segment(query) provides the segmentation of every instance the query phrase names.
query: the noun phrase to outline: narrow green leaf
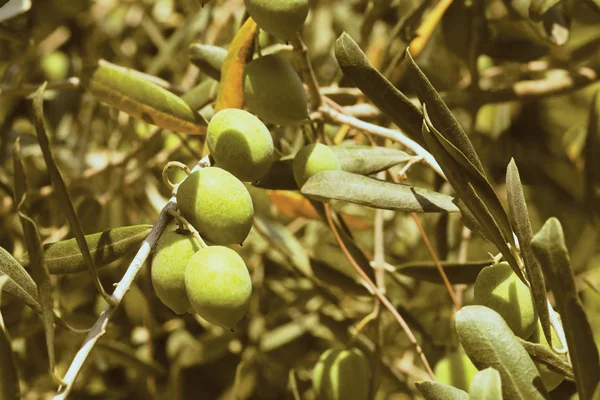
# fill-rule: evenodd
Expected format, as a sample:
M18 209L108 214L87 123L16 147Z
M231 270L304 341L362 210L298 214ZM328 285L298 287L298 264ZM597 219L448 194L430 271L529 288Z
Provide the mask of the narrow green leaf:
M335 55L342 71L365 95L407 135L421 145L425 145L421 133L421 127L422 115L418 108L402 93L371 65L367 57L354 40L345 32L336 40L335 49Z
M511 222L519 242L521 255L523 259L528 280L531 288L534 304L541 322L542 328L549 345L552 345L551 338L551 324L546 293L546 288L542 268L537 259L532 252L530 243L533 235L526 202L524 196L518 169L512 158L507 168L506 186Z
M82 85L95 97L111 106L129 114L133 117L147 122L162 128L189 134L205 134L207 122L193 109L178 96L151 82L118 66L102 63L104 64L84 67L81 78Z
M313 313L303 315L290 322L277 327L261 335L259 346L261 352L267 352L275 350L298 339L306 333L310 331L312 327L316 326L319 322L319 317L317 313Z
M551 369L562 374L568 378L574 380L573 370L570 364L562 359L552 350L547 346L538 343L534 343L518 338L517 338L522 345L531 357L533 359L538 362L543 363Z
M469 400L502 400L502 385L500 373L496 369L489 367L480 371L475 375L469 389Z
M457 206L461 214L461 220L464 226L476 233L489 242L494 244L492 238L486 236L486 233L481 225L477 219L469 209L465 203L459 198L455 198L454 202Z
M265 189L278 190L297 190L298 187L293 175L293 170L292 166L293 162L293 158L291 159L282 159L274 162L269 170L254 186Z
M600 153L600 89L595 95L591 106L586 139L584 150L585 166L584 172L585 180L585 199L586 207L595 215L597 219L600 219L600 157L596 156Z
M181 96L181 99L186 103L194 110L199 110L215 100L218 92L218 81L209 78L204 80Z
M20 153L20 143L17 139L13 148L13 159L16 201L18 205L17 209L23 229L26 247L30 255L30 267L33 280L37 286L38 293L38 297L40 303L42 320L44 327L47 348L49 363L49 371L51 376L55 379L54 370L55 365L54 332L54 316L52 290L49 274L44 264L43 252L39 233L35 222L27 215L25 205L27 189L27 180L23 164Z
M152 227L151 225L136 225L110 229L85 236L85 240L97 268L103 267L124 256L131 251L139 247L150 231ZM50 274L64 274L80 272L87 269L87 265L76 238L44 245L44 259ZM29 260L27 252L20 261L24 268L29 266Z
M467 392L446 384L434 381L417 381L415 384L417 388L425 399L426 400L469 400L469 396Z
M494 263L490 260L484 260L480 261L476 261L463 263L455 262L442 261L441 264L451 284L470 284L474 283L480 271L485 267ZM443 284L444 282L434 262L410 262L398 266L394 273L405 275L421 281L426 281L439 284Z
M449 141L441 135L441 134L431 123L429 118L428 109L424 107L425 122L435 138L442 146L451 158L452 157L458 164L465 175L464 179L469 181L475 190L478 196L483 200L503 234L505 241L514 244L513 233L508 216L493 188L483 173L478 170L464 154Z
M436 129L432 126L428 126L427 121L423 121L423 136L429 146L430 150L440 164L450 183L457 193L459 199L468 207L469 213L462 216L468 221L473 221L474 227L480 227L484 237L496 245L502 253L520 279L524 281L524 277L517 262L509 248L501 229L488 208L486 203L481 199L461 167L455 159L451 156L437 139L437 136L431 132Z
M384 181L340 170L332 170L319 173L313 176L302 186L301 193L316 199L336 199L380 209L397 210L411 212L455 212L459 210L452 201L452 197L447 195L425 189L412 186Z
M472 144L460 125L423 72L422 72L413 59L408 48L406 54L407 72L411 86L416 93L420 101L425 104L429 113L433 126L451 143L462 153L481 174L484 174L483 167L474 149Z
M99 351L106 355L135 370L149 376L163 376L166 374L166 370L163 366L152 360L142 360L134 351L134 350L123 343L113 340L103 340L96 343L95 351Z
M311 258L311 265L315 277L321 281L331 286L339 288L349 295L359 296L370 295L367 289L357 281L357 273L352 269L353 274L350 276L331 265L327 262L313 258Z
M37 312L41 312L41 308L38 299L38 293L36 284L31 277L12 255L5 250L4 248L0 247L0 277L5 276L9 279L5 285L3 290L18 299L22 301Z
M97 289L107 302L112 303L110 296L106 293L99 280L94 261L90 254L84 235L68 191L51 151L48 137L45 129L43 103L43 96L46 86L45 82L35 93L33 102L34 114L34 124L39 143L49 175L57 197L62 207L69 222L70 227L74 234L90 272L91 272ZM33 260L31 250L29 248L29 257L31 265ZM34 275L34 280L39 284ZM43 257L42 253L39 257Z
M569 255L565 244L562 226L557 218L549 218L535 235L531 242L533 253L543 267L548 283L555 297L557 306L562 319L574 372L577 389L581 399L590 399L600 379L600 359L590 324L577 293L573 273L570 267Z
M9 337L4 324L2 315L0 312L0 399L13 400L21 399L20 389L17 366ZM11 282L8 276L0 275L0 305L1 303L2 291L6 290L4 286Z
M387 169L400 163L407 162L411 157L406 153L398 149L375 146L349 145L339 145L337 146L327 146L332 150L339 160L342 170L363 175L370 175Z
M189 46L189 57L191 62L195 65L205 74L217 81L221 80L221 71L225 58L227 54L227 50L221 47L217 46L196 43Z
M547 399L548 397L534 363L501 316L496 312L484 306L464 306L456 315L456 326L458 337L466 353L477 368L481 370L490 367L496 369L500 374L502 382L502 392L505 399Z

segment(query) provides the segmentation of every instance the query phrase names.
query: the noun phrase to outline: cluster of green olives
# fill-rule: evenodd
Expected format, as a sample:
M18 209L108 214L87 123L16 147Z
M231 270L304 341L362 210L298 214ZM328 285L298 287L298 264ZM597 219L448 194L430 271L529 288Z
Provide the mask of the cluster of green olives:
M203 247L187 232L170 229L160 237L152 258L151 281L158 298L175 313L180 314L195 312L207 321L215 325L230 329L246 314L252 290L251 278L245 263L238 253L227 247L218 245Z
M357 348L345 349L334 349L332 348L325 351L319 358L313 370L313 388L316 394L316 398L320 400L367 400L369 397L371 377L371 370L369 361L362 351Z

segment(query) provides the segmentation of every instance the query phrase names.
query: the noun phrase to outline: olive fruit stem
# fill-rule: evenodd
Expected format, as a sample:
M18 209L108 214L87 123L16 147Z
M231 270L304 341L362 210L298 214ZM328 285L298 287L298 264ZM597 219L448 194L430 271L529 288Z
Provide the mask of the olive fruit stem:
M176 210L176 203L173 197L161 211L156 222L151 231L146 238L120 281L111 296L113 303L106 306L85 339L70 365L63 379L66 385L59 387L59 391L53 398L53 400L62 400L66 399L73 387L75 380L96 343L104 334L109 321L120 304L133 283L138 273L156 245L164 229L173 218L170 213Z
M202 249L208 247L208 246L198 232L190 222L184 217L183 217L179 211L169 211L170 215L177 220L177 222L185 226L186 229L191 232L193 236L199 243Z
M191 172L189 168L184 164L180 162L176 161L169 161L165 166L162 171L162 177L163 181L165 184L171 191L174 190L175 186L170 180L168 176L168 170L171 168L178 168L182 170L189 176Z
M322 99L321 94L314 70L310 61L308 54L308 50L302 39L300 32L298 32L295 38L291 41L294 51L298 54L300 61L302 77L306 84L307 84L310 96L310 100L311 110L318 110L322 103Z

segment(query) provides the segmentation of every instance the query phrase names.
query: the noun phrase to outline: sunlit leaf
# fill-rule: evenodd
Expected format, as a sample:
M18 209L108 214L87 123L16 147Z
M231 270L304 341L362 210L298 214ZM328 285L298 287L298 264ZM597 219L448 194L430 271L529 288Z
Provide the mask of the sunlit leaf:
M199 110L207 105L212 102L216 98L218 91L218 82L208 77L199 84L191 89L181 96L181 99L185 102L194 110Z
M536 361L544 364L553 370L562 374L571 379L574 379L573 370L570 364L562 359L552 350L547 346L538 343L534 343L517 338L532 358Z
M412 212L458 212L457 208L452 201L452 197L425 189L412 186L384 181L340 170L332 170L319 173L313 176L302 186L301 193L316 199L335 199L376 208Z
M363 175L368 175L385 170L400 163L408 161L410 157L406 152L397 149L375 146L348 145L348 146L338 145L340 146L328 146L335 154L340 162L341 168L345 171Z
M202 72L215 80L219 81L221 78L221 71L225 58L227 54L227 50L221 47L217 46L195 43L189 46L189 57L191 62L199 68Z
M19 263L4 248L0 247L0 276L5 276L10 280L4 285L3 290L18 299L22 301L36 311L41 313L41 308L38 299L38 293L36 284L31 277Z
M506 186L511 222L519 242L521 255L525 264L525 268L532 292L533 301L541 323L544 334L550 345L552 345L551 338L551 325L546 294L546 288L542 268L537 259L532 253L530 244L533 234L526 202L524 196L518 169L512 158L507 169Z
M502 385L500 373L493 368L489 367L478 372L473 379L473 380L469 389L469 400L502 400Z
M543 387L542 383L535 365L506 323L498 313L485 306L464 306L456 315L456 326L458 337L466 353L479 370L491 367L497 370L500 374L502 382L502 392L505 399L546 399L548 395Z
M95 97L109 105L129 114L133 117L162 128L194 135L205 133L207 123L201 116L178 96L140 76L132 73L121 67L104 62L98 65L86 66L82 72L81 81L83 86Z
M467 392L456 388L452 386L434 381L419 381L415 383L417 388L425 399L426 400L468 400L469 396Z
M151 230L152 225L137 225L110 229L102 232L86 235L85 239L96 267L101 268L124 256L134 249L138 248ZM44 245L44 259L50 274L65 274L86 271L87 265L76 239L74 238L58 242ZM29 260L27 252L21 259L21 264L25 267L29 267Z
M547 281L556 299L556 304L562 319L574 372L578 392L581 398L590 398L600 380L600 359L590 324L578 295L567 249L565 244L562 226L557 218L549 218L534 236L531 242L533 253L543 267Z
M15 359L11 344L3 319L1 312L0 315L0 399L15 400L21 399L19 380ZM10 279L6 276L0 275L0 305L1 303L2 291L6 290L4 286L10 282Z
M304 315L290 322L273 329L263 334L261 337L259 346L261 351L266 352L272 351L300 338L319 322L318 315L315 313Z

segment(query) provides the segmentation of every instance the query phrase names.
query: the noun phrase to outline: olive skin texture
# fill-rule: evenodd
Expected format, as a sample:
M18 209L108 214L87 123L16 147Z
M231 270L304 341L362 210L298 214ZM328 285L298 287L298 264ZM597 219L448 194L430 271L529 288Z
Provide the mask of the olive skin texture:
M185 272L189 259L200 249L200 245L189 232L185 233L178 233L173 225L167 228L158 241L154 252L152 256L151 267L151 279L153 287L158 298L168 307L177 314L182 314L191 311L191 306L186 294L184 278Z
M541 379L544 386L549 393L557 387L565 380L565 376L549 369L545 364L533 361L538 371ZM538 323L530 341L536 343L541 344L549 348L550 348L545 336L540 322L538 320ZM553 345L558 348L561 347L559 339L553 328L551 331ZM557 354L565 361L567 361L565 354Z
M333 151L325 145L318 143L313 143L303 147L296 155L293 162L292 167L295 180L300 189L308 179L317 173L329 170L340 170L341 166L338 159Z
M200 316L212 324L231 330L235 325L247 312L252 291L252 282L246 265L240 255L230 248L222 246L209 246L198 251L189 260L185 274L185 286L188 298L194 311Z
M316 394L316 398L320 400L368 400L369 396L369 386L371 377L370 366L369 362L365 355L357 348L344 350L340 349L329 349L322 354L316 364L313 370L313 388Z
M308 118L307 96L300 78L291 65L280 55L273 54L256 58L246 66L243 76L243 83L244 101L250 111L266 122L278 125L288 125L300 122Z
M538 318L533 302L530 290L514 273L509 265L506 261L483 268L479 274L476 280L474 288L474 295L475 303L481 305L486 306L494 310L501 315L516 336L526 339L531 336L536 326Z
M223 245L228 244L241 244L248 235L253 223L254 210L251 196L242 182L230 173L221 168L213 167L206 167L192 173L178 186L176 196L178 207L181 213L198 231L202 237L215 244Z
M302 27L307 17L309 10L309 0L245 0L246 7L249 14L259 26L260 28L276 37L285 41L291 40Z
M271 166L273 161L274 144L270 133L266 126L255 116L246 111L238 109L223 109L215 114L209 123L207 130L207 141L208 147L218 167L225 169L242 181L257 181L265 175Z

